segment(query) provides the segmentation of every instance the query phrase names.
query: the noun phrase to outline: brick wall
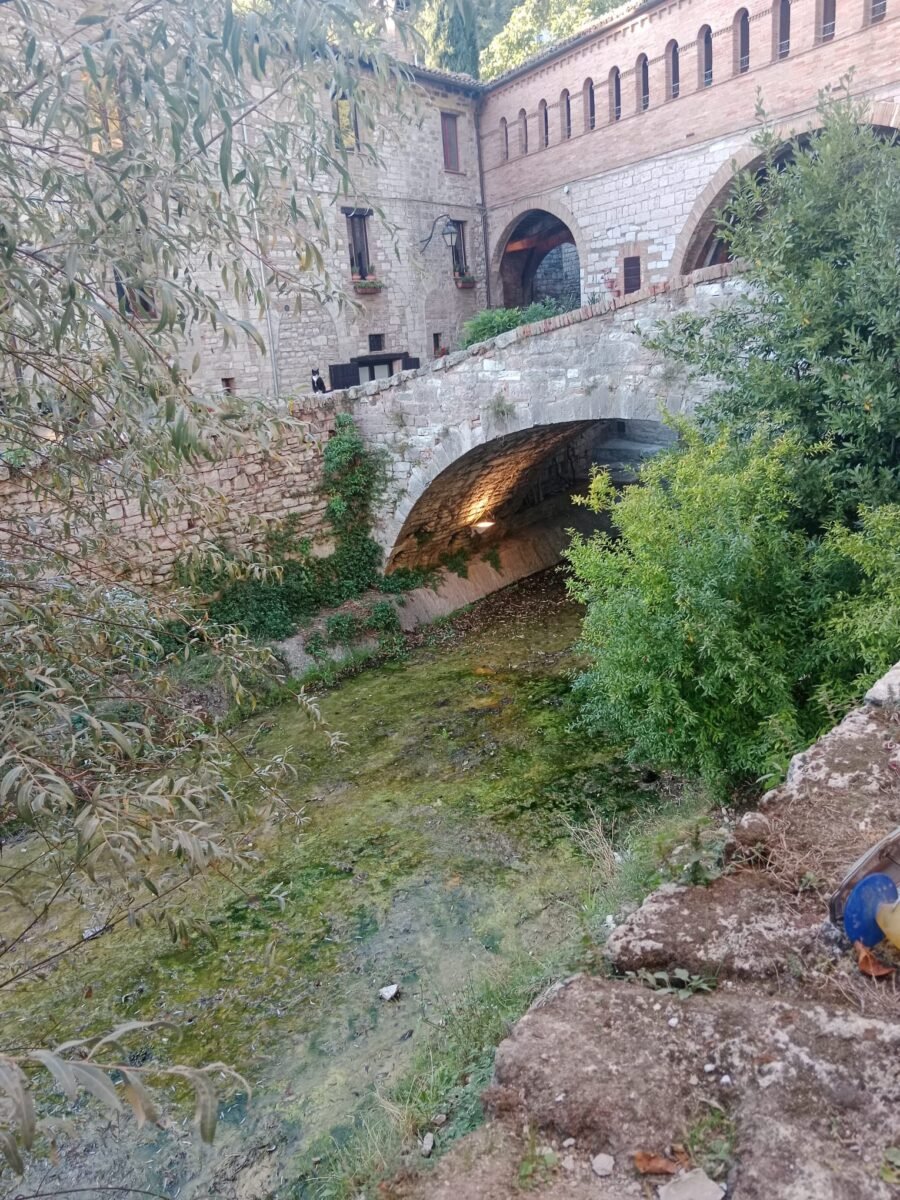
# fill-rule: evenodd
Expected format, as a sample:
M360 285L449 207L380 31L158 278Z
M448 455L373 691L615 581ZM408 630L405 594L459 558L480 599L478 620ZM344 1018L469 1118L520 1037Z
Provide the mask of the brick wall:
M563 219L574 234L581 260L583 293L621 285L622 249L627 244L644 259L649 281L660 280L694 266L684 260L692 229L725 197L735 158L741 167L752 159L758 88L771 119L787 133L814 124L818 91L854 69L853 91L871 100L873 124L900 127L900 6L889 0L886 19L869 25L865 0L838 0L835 37L823 44L818 36L816 0L792 0L790 56L781 62L773 56L774 14L766 0L750 0L750 70L735 74L735 17L741 5L735 0L682 0L640 7L630 15L611 16L608 24L491 85L483 100L480 119L492 276L495 288L500 287L500 260L511 230L526 211L541 208ZM666 46L674 39L679 44L681 92L676 99L667 98ZM702 86L699 33L708 24L713 36L713 85ZM646 112L638 106L636 64L642 53L649 59L650 103ZM529 155L521 155L513 132L517 114L524 108L529 122ZM609 77L615 67L621 71L622 119L612 119ZM550 146L541 149L536 127L542 100L549 106ZM586 128L583 84L594 81L596 125ZM559 99L566 88L570 94L572 138L564 138ZM510 158L503 162L500 119L510 122Z

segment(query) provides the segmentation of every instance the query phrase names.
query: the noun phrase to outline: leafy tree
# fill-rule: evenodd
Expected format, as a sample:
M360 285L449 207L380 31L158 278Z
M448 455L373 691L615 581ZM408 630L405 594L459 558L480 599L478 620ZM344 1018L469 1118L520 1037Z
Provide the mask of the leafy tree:
M424 9L421 25L428 49L427 60L429 66L446 71L466 73L477 79L479 71L478 36L476 11L472 0L435 0Z
M483 49L480 58L482 78L490 79L509 71L554 43L571 37L611 8L616 7L616 0L524 0L511 10L507 23Z
M634 756L699 774L718 787L778 774L793 752L838 718L900 654L900 398L897 369L900 358L900 148L861 125L863 115L847 98L824 98L821 132L794 142L788 161L771 133L760 136L761 166L740 176L719 230L745 268L743 295L711 316L684 315L653 339L656 346L718 384L695 426L683 427L683 445L643 468L639 487L617 499L606 476L596 476L588 500L597 511L610 511L615 537L575 538L568 553L574 593L588 605L583 635L592 665L579 681L587 725L610 727L632 743Z
M41 966L25 946L61 898L89 900L106 913L100 935L146 918L167 919L178 937L185 925L168 903L196 872L242 859L230 829L247 805L287 805L274 770L244 761L225 730L172 693L169 663L205 649L216 654L238 700L249 673L272 664L271 654L201 622L185 630L168 654L170 621L181 613L181 602L122 578L121 564L134 556L107 515L112 502L140 507L151 520L184 526L220 501L193 481L191 463L234 453L248 439L275 440L289 420L259 397L243 408L235 398L202 394L184 348L211 338L260 340L245 316L279 294L301 306L340 293L323 260L327 207L350 186L350 158L335 125L333 97L353 104L361 137L356 162L375 159L372 130L395 118L402 72L388 56L368 0L280 0L252 7L227 0L100 0L83 9L30 0L4 0L0 48L0 346L3 364L0 451L28 503L8 506L0 519L0 821L33 830L32 851L15 869L0 864L0 892L21 902L21 918L5 919L0 951L0 990ZM27 1078L44 1066L69 1096L80 1086L115 1107L121 1094L143 1118L149 1111L139 1069L108 1062L127 1030L62 1055L0 1054L0 1150L15 1167L39 1134ZM193 1073L201 1132L210 1137L215 1118L211 1077ZM91 1058L80 1072L65 1064L75 1051Z
M683 446L653 460L641 470L641 484L616 497L607 474L595 476L588 501L595 510L611 512L615 533L575 538L566 554L572 573L571 592L589 606L582 635L592 666L578 678L586 727L612 730L632 746L632 757L700 775L714 788L779 774L794 751L814 737L857 699L863 686L883 672L900 650L900 505L863 510L858 531L835 527L825 540L810 538L796 527L797 483L805 471L804 455L794 438L739 440L725 430L711 443L686 426Z
M783 142L769 130L759 140L762 166L742 173L721 218L721 234L734 258L741 260L748 289L740 299L710 317L683 316L659 342L669 355L721 384L699 414L706 428L728 423L738 436L750 436L761 421L797 436L808 450L799 499L803 520L812 531L833 520L852 521L861 504L871 506L895 499L900 489L900 145L864 124L864 111L841 96L825 96L821 107L822 129L793 143L785 166Z

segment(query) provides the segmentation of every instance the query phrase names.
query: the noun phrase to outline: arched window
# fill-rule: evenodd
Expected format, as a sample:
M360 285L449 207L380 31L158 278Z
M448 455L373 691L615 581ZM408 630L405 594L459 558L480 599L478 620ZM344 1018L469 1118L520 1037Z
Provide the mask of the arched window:
M698 84L700 88L711 87L713 80L713 44L711 28L707 25L702 27L697 39L698 53L698 71L699 75Z
M836 0L817 0L816 9L816 39L819 44L832 40L835 34L836 18Z
M637 111L642 112L648 110L650 99L649 76L649 64L647 55L643 54L638 58L635 71L637 94Z
M584 124L585 131L593 130L596 126L596 113L594 84L592 78L585 79L583 87L583 102Z
M571 138L572 129L571 116L571 101L568 89L564 89L560 96L559 111L560 109L560 130L562 140L567 140Z
M621 86L621 74L618 67L614 67L610 72L609 81L609 97L610 119L612 122L620 120L622 113Z
M735 75L745 73L749 70L750 60L750 30L749 15L747 9L741 9L736 15L733 28L734 58L733 69Z
M506 162L509 158L509 143L508 124L506 118L501 118L500 123L500 147L501 161Z
M549 129L549 120L548 107L546 101L542 99L539 103L538 110L538 121L540 145L541 148L547 148L550 142Z
M524 108L519 111L518 117L519 135L519 152L523 156L528 154L528 135L527 114Z
M775 0L773 11L775 23L774 34L775 57L780 60L786 59L790 53L790 39L791 5L790 0Z
M883 20L886 14L886 10L887 0L870 0L869 17L869 23L874 24Z
M668 99L674 99L679 96L680 88L680 59L678 43L673 39L668 44L665 51L666 73L666 95Z

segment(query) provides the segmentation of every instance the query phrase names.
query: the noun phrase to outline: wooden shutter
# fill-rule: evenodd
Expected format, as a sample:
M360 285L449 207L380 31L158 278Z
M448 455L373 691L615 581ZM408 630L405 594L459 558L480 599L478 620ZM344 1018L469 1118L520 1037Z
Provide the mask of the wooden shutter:
M450 171L459 172L459 166L457 114L441 113L441 122L444 168Z
M623 288L624 294L632 293L640 290L641 286L641 260L639 256L628 256L624 258L623 267Z
M332 364L328 367L331 390L342 390L353 387L358 386L360 381L359 368L356 364L350 363Z

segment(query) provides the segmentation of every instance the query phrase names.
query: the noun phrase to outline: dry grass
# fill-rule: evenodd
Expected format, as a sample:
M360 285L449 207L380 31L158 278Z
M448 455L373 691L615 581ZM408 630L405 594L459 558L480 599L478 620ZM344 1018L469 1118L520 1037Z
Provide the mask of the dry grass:
M604 884L609 883L618 871L619 862L612 846L613 827L611 823L606 827L602 817L591 807L589 821L579 825L566 818L564 823L566 831L577 848L590 862L597 877L597 882Z

